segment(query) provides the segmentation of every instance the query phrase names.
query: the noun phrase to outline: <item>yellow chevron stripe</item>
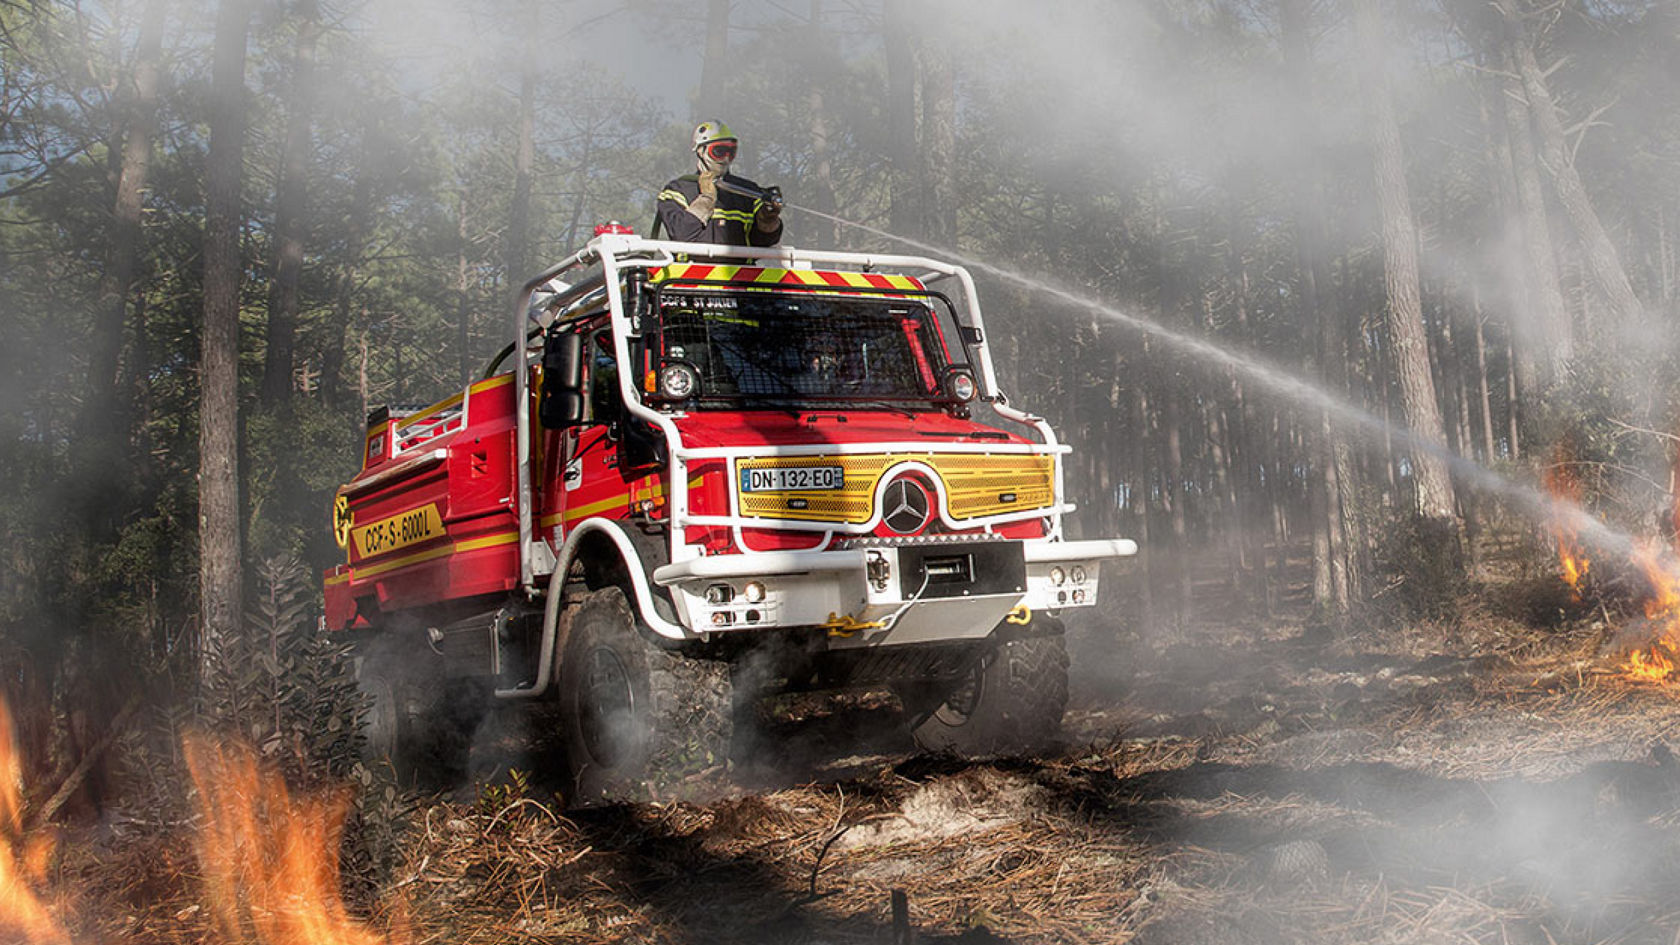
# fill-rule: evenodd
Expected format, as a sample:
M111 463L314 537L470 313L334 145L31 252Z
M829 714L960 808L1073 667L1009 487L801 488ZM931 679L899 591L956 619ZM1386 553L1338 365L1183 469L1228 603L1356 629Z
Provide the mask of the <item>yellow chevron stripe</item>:
M830 287L823 271L804 269L783 269L765 268L748 283L756 285L794 284L819 288ZM691 277L698 264L676 263L655 271L652 276L655 282L673 281ZM914 292L925 291L925 287L912 277L901 274L874 274L885 281L890 289ZM870 282L865 273L835 270L825 274L837 276L843 284L850 287L878 291L882 290ZM743 266L714 266L707 274L707 280L732 281L740 280Z

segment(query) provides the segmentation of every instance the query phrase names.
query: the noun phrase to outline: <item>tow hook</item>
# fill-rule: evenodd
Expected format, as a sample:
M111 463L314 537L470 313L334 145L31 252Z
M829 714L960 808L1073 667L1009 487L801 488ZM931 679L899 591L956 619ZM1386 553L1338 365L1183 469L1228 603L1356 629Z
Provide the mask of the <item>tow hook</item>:
M869 582L878 592L886 590L891 574L891 568L889 560L883 553L876 551L869 551L866 558L866 575Z

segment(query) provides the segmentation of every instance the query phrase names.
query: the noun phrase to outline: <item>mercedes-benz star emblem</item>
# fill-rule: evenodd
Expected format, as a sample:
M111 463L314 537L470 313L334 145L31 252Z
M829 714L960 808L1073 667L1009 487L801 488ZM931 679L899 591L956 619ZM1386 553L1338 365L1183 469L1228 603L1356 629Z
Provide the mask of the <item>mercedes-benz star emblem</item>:
M908 534L920 530L927 522L931 508L929 498L923 487L914 481L906 478L898 478L888 485L883 496L883 521L893 531L900 534Z

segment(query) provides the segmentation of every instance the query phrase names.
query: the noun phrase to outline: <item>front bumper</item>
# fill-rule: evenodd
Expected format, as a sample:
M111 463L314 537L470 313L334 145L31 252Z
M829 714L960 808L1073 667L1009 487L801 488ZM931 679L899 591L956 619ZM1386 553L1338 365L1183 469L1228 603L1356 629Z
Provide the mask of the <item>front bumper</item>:
M996 539L863 545L842 550L747 553L698 558L664 565L653 571L654 582L671 590L683 624L696 634L817 627L829 630L831 649L981 639L1018 608L1034 611L1093 606L1097 600L1101 562L1137 554L1136 542L1124 539L1065 541Z

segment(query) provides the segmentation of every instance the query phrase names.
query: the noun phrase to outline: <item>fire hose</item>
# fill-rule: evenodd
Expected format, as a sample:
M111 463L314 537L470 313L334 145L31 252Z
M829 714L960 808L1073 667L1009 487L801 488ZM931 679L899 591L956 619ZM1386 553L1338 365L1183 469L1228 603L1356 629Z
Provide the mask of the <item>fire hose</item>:
M764 201L776 207L778 211L783 208L784 202L781 190L778 186L769 186L762 189L753 188L744 186L721 179L717 182L718 189L734 194Z
M721 179L715 184L719 190L746 197L763 201L775 207L778 212L784 208L785 204L781 189L773 185L761 189L745 186ZM663 226L661 217L656 213L649 231L650 238L658 239Z

